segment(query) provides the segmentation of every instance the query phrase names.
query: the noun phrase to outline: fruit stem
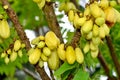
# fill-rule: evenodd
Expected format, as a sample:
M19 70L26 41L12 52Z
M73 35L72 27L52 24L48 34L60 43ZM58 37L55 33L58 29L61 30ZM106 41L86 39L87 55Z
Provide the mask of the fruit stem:
M8 1L9 0L1 0L3 7L6 5L8 5L8 8L6 9L5 10L8 15L13 23L15 28L17 32L19 37L20 37L21 41L23 41L23 43L25 43L27 51L28 50L32 47L31 46L29 40L26 35L26 33L25 33L23 28L20 23L16 14L12 8L11 7ZM50 80L50 79L46 73L44 69L45 68L41 68L37 65L39 64L35 65L35 67L40 75L42 79L43 80Z
M120 63L118 61L117 55L116 55L114 47L112 43L111 37L110 36L106 36L107 45L108 45L110 52L110 54L113 60L116 70L117 74L118 74L119 80L120 80Z

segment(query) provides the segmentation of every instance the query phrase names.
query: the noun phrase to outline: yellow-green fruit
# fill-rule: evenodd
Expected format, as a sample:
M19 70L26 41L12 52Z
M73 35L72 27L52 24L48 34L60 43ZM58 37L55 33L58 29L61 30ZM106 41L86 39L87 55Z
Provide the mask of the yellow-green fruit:
M57 37L54 32L50 31L46 33L45 38L45 42L47 46L51 49L53 49L57 48L57 47L60 43L59 39Z
M59 58L57 54L57 51L55 50L54 49L48 59L48 65L51 70L56 70L59 66L60 62Z
M25 44L23 42L21 45L21 48L25 48Z
M39 8L42 9L43 8L45 4L45 0L41 0L41 2L39 3L37 3Z
M73 22L74 18L74 11L72 10L71 9L68 13L68 20L71 22Z
M113 25L116 21L116 17L114 9L115 8L109 7L104 10L106 17L107 18L105 18L108 23L113 23Z
M41 55L41 59L46 62L48 59L49 58L42 53Z
M66 49L66 52L65 53L66 59L69 64L73 64L75 62L76 58L75 52L72 46L68 46Z
M17 56L17 52L13 51L10 56L10 61L12 62L16 60Z
M12 50L11 52L11 49L8 49L7 52L7 54L11 54Z
M50 56L51 55L51 51L48 47L44 47L43 50L43 54L46 56Z
M45 46L45 42L44 41L40 41L37 45L38 48L43 48Z
M0 37L4 38L5 39L9 37L10 35L10 28L8 24L7 20L3 19L1 20L0 21Z
M18 52L18 56L21 57L23 56L22 50L19 50Z
M10 60L7 55L4 60L6 64L8 64Z
M115 12L116 18L116 22L119 22L120 24L120 14L117 10L113 8Z
M92 31L90 31L86 36L87 41L88 40L92 39L93 35Z
M96 18L101 16L102 14L101 15L101 10L98 5L97 3L94 3L90 5L90 12L92 15L92 16Z
M78 18L77 22L78 26L83 26L83 25L86 21L86 17L80 17L82 18Z
M109 35L110 29L106 24L103 24L102 26L104 29L105 35Z
M104 26L100 26L99 31L99 37L101 38L105 38L105 31L103 27Z
M65 10L66 14L69 10L76 10L76 9L75 5L71 2L67 2L65 6Z
M5 58L7 55L8 54L4 52L1 54L1 58Z
M34 48L33 48L29 49L29 50L27 54L28 56L34 52Z
M111 1L110 2L110 6L114 7L115 5L116 7L117 3L115 0Z
M99 35L99 27L98 26L94 24L92 34L93 32L93 36L95 36L95 37Z
M98 49L98 45L93 44L92 40L90 43L90 48L92 51L96 51Z
M83 49L83 52L86 53L90 50L90 46L89 43L86 43Z
M34 38L31 42L31 44L36 45L39 43L40 39L41 38L38 37Z
M91 19L87 21L86 21L82 27L81 29L83 32L84 33L89 33L92 29L93 25L93 21Z
M84 17L85 15L86 17L91 15L90 11L90 7L88 5L85 9L84 13Z
M40 40L45 40L45 37L41 35L39 36Z
M39 3L42 1L40 0L33 0L34 2Z
M99 45L101 40L99 36L97 37L92 37L92 41L94 45Z
M66 57L65 56L64 44L60 44L58 48L57 47L57 52L60 59L64 61L65 61Z
M81 49L79 48L75 48L76 60L79 64L82 64L84 60L84 56Z
M35 64L39 61L41 54L41 50L37 48L35 48L33 52L29 55L29 61L31 64Z
M41 69L44 65L44 62L40 59L38 64Z
M101 17L99 17L95 19L95 23L100 26L104 24L105 22L105 18Z
M109 1L107 0L101 0L99 4L100 7L104 9L108 7L109 5Z
M21 47L21 41L20 40L16 40L14 44L14 48L12 48L16 51L18 51Z
M77 13L75 13L73 24L74 24L75 28L79 29L80 27L78 23L78 21L79 17Z
M59 9L60 12L64 10L65 10L66 2L65 4L64 2L60 4Z
M96 58L98 56L99 50L98 49L94 51L91 50L91 56L92 58Z

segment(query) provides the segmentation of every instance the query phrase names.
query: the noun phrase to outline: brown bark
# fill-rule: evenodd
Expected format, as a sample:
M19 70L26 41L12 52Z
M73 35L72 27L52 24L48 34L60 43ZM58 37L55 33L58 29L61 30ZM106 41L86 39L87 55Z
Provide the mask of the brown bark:
M7 5L8 7L9 8L5 9L6 12L13 23L19 37L20 37L21 41L23 41L23 43L25 43L27 51L28 50L32 47L31 46L29 40L26 35L23 28L20 23L16 14L12 8L11 7L8 1L9 0L1 0L3 6ZM38 72L43 80L50 80L50 79L46 73L44 69L45 68L40 68L37 64L35 67Z
M63 43L63 39L60 31L60 27L57 21L57 19L54 11L53 4L54 3L46 3L45 7L43 9L44 13L48 23L48 25L50 29L51 30L56 34L59 39L60 39L61 43Z
M114 47L112 43L111 37L110 36L106 36L107 45L108 45L110 52L110 54L113 60L116 70L117 74L118 74L119 80L120 80L120 64L117 57Z

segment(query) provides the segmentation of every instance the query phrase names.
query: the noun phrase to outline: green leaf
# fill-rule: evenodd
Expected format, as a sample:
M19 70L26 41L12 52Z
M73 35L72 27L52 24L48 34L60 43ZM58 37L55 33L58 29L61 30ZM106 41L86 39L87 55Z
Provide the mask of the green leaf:
M55 71L54 75L57 76L59 76L65 72L76 67L77 63L71 64L66 63L68 62L64 62L62 66L61 64L61 67L56 71Z
M81 69L80 68L73 79L74 80L88 80L89 76L89 73L85 71L84 71Z

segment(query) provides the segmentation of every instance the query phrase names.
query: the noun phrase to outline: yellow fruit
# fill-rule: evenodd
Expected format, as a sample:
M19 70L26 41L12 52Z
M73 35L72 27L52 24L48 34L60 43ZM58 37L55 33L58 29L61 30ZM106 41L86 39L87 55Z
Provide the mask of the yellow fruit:
M90 48L92 51L96 51L98 49L98 45L93 44L92 40L90 43Z
M45 46L45 42L44 41L40 41L37 45L38 48L43 48Z
M71 9L68 13L68 20L71 22L73 22L74 18L74 11L72 10Z
M86 21L84 25L83 25L81 29L83 32L84 33L89 33L92 29L93 25L93 21L91 20L87 20L89 21Z
M34 48L33 48L29 49L29 50L27 54L28 56L34 52Z
M11 49L8 49L7 52L7 54L11 54L12 50L11 52Z
M83 25L86 21L86 17L80 17L82 18L78 18L77 22L78 26L83 26Z
M61 12L61 11L65 10L66 3L61 3L59 7L59 11Z
M95 23L100 26L104 24L105 22L105 18L101 17L99 17L95 19Z
M84 17L85 15L86 17L91 15L90 11L90 7L88 5L85 9L84 13Z
M45 40L45 37L41 35L40 37L39 35L40 40Z
M46 62L48 59L49 58L42 53L41 55L41 59Z
M109 35L110 29L106 24L103 24L102 26L104 30L105 34L105 35Z
M38 37L34 38L31 42L31 44L36 45L39 43L40 39L41 38Z
M43 50L43 54L46 56L50 56L51 55L51 51L48 47L44 47Z
M99 50L98 49L94 51L91 50L91 56L92 58L96 58L98 56Z
M82 64L84 60L84 56L81 49L79 48L75 48L76 60L79 64Z
M99 4L100 7L104 9L108 7L109 5L109 1L107 0L101 0Z
M92 39L93 35L91 30L86 36L87 41L88 40Z
M66 49L65 55L66 57L66 59L69 64L73 64L74 63L76 59L75 52L72 46L68 46Z
M60 43L60 41L57 37L54 32L50 31L46 33L45 38L45 42L47 46L51 49L53 49L57 48L57 47Z
M94 24L92 34L94 35L92 36L96 36L95 37L99 35L99 27L98 26Z
M92 41L94 45L99 45L101 40L99 36L97 37L92 37Z
M42 9L45 5L45 0L41 0L41 2L39 3L37 3L39 8Z
M21 47L21 41L20 40L16 40L14 44L14 48L12 48L16 51L18 51Z
M48 59L48 65L51 70L56 70L59 66L60 62L59 58L57 54L57 51L55 50L54 49Z
M76 9L75 5L71 2L67 2L65 6L65 10L66 14L69 10L76 10Z
M23 42L21 45L21 48L25 48L25 44Z
M105 38L105 31L103 27L104 26L100 26L99 31L99 37L101 38Z
M108 23L111 24L109 23L114 24L116 21L116 17L114 9L115 8L109 7L104 10L106 16L105 20L106 18L107 23Z
M16 60L17 56L17 52L13 51L10 56L10 61L12 62Z
M7 55L8 54L4 52L1 54L1 58L5 58Z
M80 27L78 23L78 21L79 17L77 13L76 12L74 18L73 23L75 27L75 28L79 29Z
M10 35L10 28L8 24L7 20L3 19L1 20L0 21L0 37L4 38L5 39L9 37Z
M64 44L60 44L58 48L57 47L57 52L60 59L64 61L65 61L65 55Z
M39 61L41 54L41 50L37 48L35 48L33 52L29 55L29 61L31 64L35 64Z
M7 55L4 60L6 64L8 64L10 60Z
M44 62L40 59L38 64L41 69L44 65Z
M18 52L18 56L21 57L23 56L22 50L19 50Z
M98 5L97 3L94 3L90 5L90 12L94 18L100 17L102 14L101 15L101 10Z
M86 43L83 49L83 52L86 53L90 50L90 46L89 43Z
M4 9L8 9L8 5L4 5L3 7Z

